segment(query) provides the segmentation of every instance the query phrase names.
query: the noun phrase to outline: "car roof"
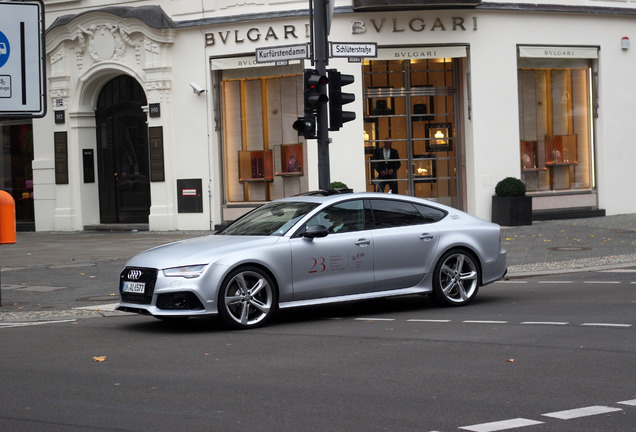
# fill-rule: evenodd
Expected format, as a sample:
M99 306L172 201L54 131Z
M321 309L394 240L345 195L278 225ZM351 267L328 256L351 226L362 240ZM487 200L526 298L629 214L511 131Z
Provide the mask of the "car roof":
M411 197L406 195L390 194L378 192L362 192L332 193L321 191L315 191L275 200L281 202L309 202L321 204L330 204L353 199L380 199L406 201L414 203L429 205L440 209L458 211L457 209L451 208L438 203L415 197Z

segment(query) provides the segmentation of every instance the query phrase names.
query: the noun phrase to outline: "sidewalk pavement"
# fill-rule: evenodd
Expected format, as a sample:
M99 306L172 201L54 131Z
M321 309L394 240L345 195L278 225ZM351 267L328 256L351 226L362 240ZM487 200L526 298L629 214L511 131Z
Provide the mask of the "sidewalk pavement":
M502 245L508 252L509 277L555 273L613 267L636 266L636 214L577 219L542 221L534 221L532 226L502 227ZM207 231L152 232L132 230L128 231L35 232L18 232L16 243L0 245L0 270L5 271L34 266L51 266L90 262L98 260L128 258L148 248L173 241L211 234Z

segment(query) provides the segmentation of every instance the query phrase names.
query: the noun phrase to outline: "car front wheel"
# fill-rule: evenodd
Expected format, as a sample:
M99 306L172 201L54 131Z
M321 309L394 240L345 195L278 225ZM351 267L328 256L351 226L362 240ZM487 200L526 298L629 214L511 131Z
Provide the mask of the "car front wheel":
M277 305L277 293L272 280L266 272L259 268L250 266L236 269L227 276L222 285L219 294L219 314L226 325L239 329L255 328L264 324L272 317Z
M462 250L452 250L445 253L438 262L435 268L433 283L433 297L439 304L450 306L458 306L467 304L473 300L477 293L479 286L480 277L479 268L476 260L472 254Z

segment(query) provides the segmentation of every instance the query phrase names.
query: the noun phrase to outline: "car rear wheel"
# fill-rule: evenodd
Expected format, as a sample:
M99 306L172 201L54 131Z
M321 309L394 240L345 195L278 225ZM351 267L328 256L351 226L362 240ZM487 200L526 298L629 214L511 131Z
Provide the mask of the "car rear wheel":
M468 252L461 250L452 250L445 253L438 262L435 268L433 283L433 297L439 304L450 306L459 306L467 304L473 300L478 291L480 278L479 267L476 260L473 255Z
M236 269L227 276L222 285L219 294L219 313L225 324L233 328L242 329L254 328L263 325L271 318L277 306L277 292L272 280L267 273L258 267L248 266Z

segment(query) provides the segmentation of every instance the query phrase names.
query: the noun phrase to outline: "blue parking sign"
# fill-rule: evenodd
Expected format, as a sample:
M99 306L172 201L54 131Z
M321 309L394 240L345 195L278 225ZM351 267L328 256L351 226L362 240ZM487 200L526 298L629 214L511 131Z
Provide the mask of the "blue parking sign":
M10 54L10 50L11 50L9 41L6 36L1 30L0 32L0 68L2 68L9 58Z
M33 118L46 116L46 71L44 65L45 56L44 37L44 0L26 0L14 1L0 0L0 119L20 117Z

